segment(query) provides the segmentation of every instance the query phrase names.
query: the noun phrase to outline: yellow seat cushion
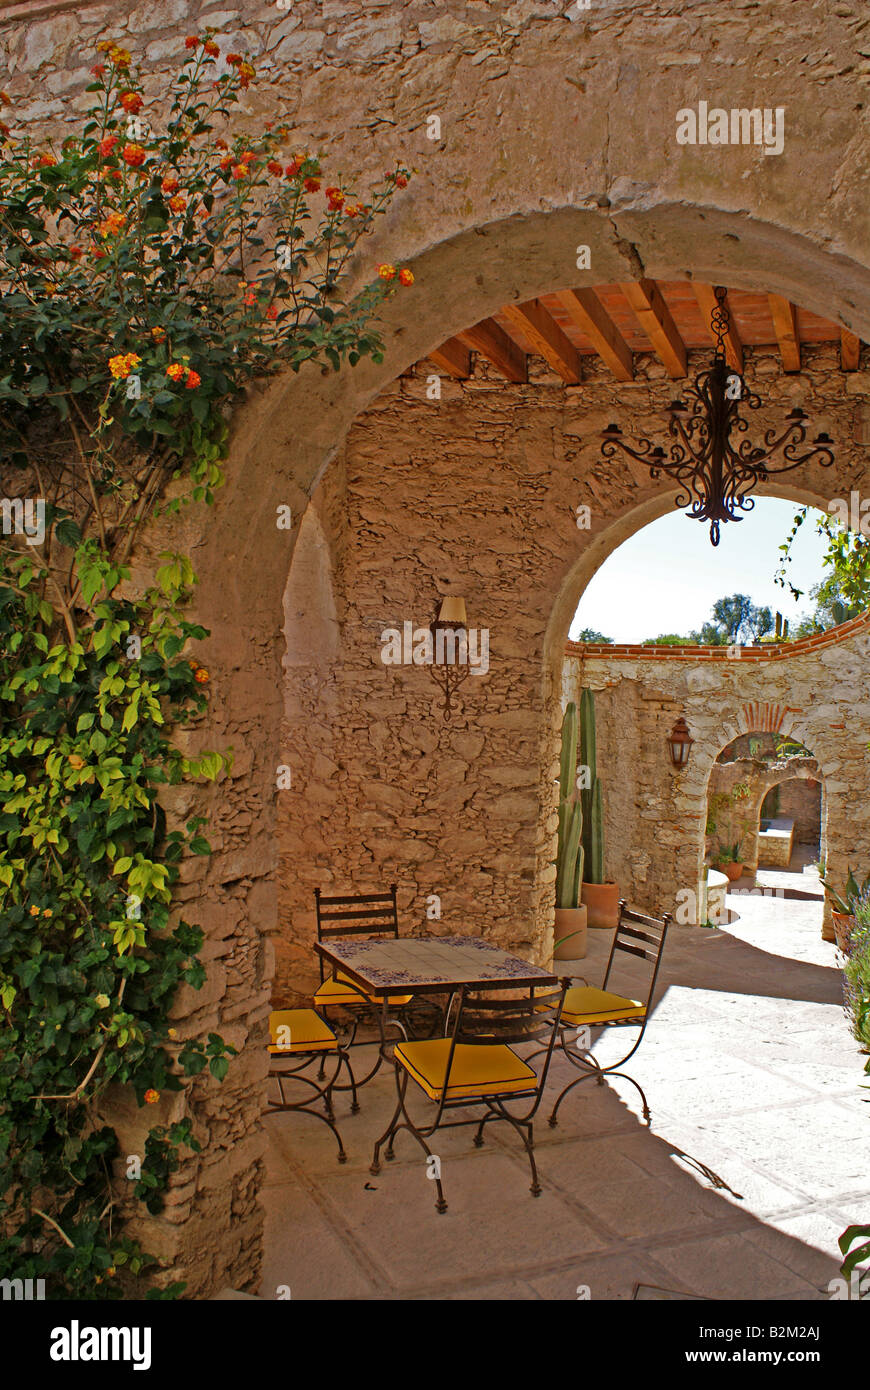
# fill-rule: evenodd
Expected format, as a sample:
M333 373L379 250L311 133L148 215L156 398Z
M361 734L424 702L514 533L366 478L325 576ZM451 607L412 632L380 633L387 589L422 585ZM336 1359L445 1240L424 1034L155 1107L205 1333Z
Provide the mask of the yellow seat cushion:
M481 1045L457 1044L453 1058L446 1099L483 1096L498 1093L529 1091L537 1084L536 1072L505 1044ZM404 1042L395 1047L394 1056L432 1100L440 1100L451 1044L451 1039L443 1038L416 1042Z
M322 1005L383 1004L383 997L369 994L359 986L340 974L336 977L330 977L320 985L314 995L315 1002ZM401 1006L410 1002L412 995L391 996L389 1003L396 1006Z
M334 1051L338 1045L335 1034L313 1009L289 1009L273 1011L269 1018L270 1043L268 1048L269 1054L284 1055L305 1051ZM287 1032L280 1031L287 1028Z
M600 989L587 986L576 986L569 989L566 994L561 1018L563 1023L573 1026L583 1024L593 1025L600 1023L643 1018L647 1008L641 1002Z

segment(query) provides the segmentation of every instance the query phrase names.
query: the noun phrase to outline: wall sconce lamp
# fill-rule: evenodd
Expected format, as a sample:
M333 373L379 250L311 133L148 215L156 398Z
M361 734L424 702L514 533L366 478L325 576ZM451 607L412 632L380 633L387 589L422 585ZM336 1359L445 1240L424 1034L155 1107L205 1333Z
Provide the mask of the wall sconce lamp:
M469 675L466 602L462 597L445 597L441 601L437 616L430 626L433 640L433 659L428 671L444 696L443 720L448 721L452 718L452 700L456 689Z
M684 718L680 716L677 720L668 738L668 742L672 763L675 768L682 769L686 767L689 761L690 750L694 741L690 735Z

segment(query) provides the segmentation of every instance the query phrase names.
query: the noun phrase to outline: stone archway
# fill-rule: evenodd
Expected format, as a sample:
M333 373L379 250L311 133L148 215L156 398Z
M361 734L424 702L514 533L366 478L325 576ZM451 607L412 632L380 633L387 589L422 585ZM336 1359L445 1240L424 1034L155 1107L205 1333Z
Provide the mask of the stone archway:
M208 1136L207 1151L175 1176L169 1217L149 1224L145 1244L172 1260L194 1297L227 1281L244 1285L256 1276L259 1241L257 1190L264 1063L261 1050L273 971L268 939L278 930L275 768L286 752L281 746L283 598L294 547L306 545L298 524L289 534L276 528L276 509L287 505L300 520L318 483L344 447L349 427L402 370L461 327L480 320L508 299L524 300L576 282L575 248L591 248L590 285L640 277L689 277L777 292L828 315L870 340L870 271L866 248L866 137L852 128L852 112L864 99L848 26L826 15L822 37L840 76L809 78L802 58L820 44L819 14L780 0L764 16L777 41L777 80L767 100L805 112L836 105L821 134L810 120L793 123L783 155L767 160L755 149L728 149L713 173L710 150L682 150L673 139L675 112L697 99L695 70L673 36L674 23L687 22L699 60L711 58L730 104L751 107L770 84L765 64L746 63L755 15L735 13L722 22L718 1L678 5L654 2L601 7L581 26L537 16L424 25L402 55L407 15L378 47L376 21L349 11L337 40L315 26L304 43L281 36L302 81L287 82L301 133L325 143L345 168L378 171L394 152L371 140L373 111L401 156L416 158L422 173L366 255L407 263L417 276L414 295L394 301L385 317L388 359L336 378L286 374L253 393L234 423L227 484L209 515L165 519L142 544L140 561L167 548L188 551L200 578L195 617L212 631L203 653L214 676L210 723L193 740L237 749L233 775L197 806L211 815L215 856L178 895L189 917L206 928L209 985L179 1005L192 1028L217 1028L243 1050L224 1086L194 1090L193 1112ZM555 712L564 637L583 578L619 540L619 520L609 516L589 536L586 556L572 562L566 543L554 566L545 627L526 686L538 711ZM15 83L76 41L76 26L62 13L59 21L15 18L4 25L15 59ZM637 492L625 483L612 501L650 519L671 504L667 489ZM529 736L538 762L546 767L554 747L555 719L542 718ZM435 102L445 138L427 144L424 116ZM374 76L357 54L372 43L371 53L388 55ZM545 833L535 849L540 883L551 846ZM75 75L48 88L75 92ZM160 54L149 60L159 90ZM639 93L645 98L645 120L636 120ZM260 35L272 22L256 20L251 30ZM310 60L322 47L330 61ZM253 102L275 103L274 91Z

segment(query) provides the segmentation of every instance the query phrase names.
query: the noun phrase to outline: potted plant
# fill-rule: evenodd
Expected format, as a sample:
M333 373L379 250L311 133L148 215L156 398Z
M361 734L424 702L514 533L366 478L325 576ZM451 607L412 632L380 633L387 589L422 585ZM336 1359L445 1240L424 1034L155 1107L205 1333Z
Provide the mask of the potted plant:
M594 697L591 689L581 691L580 711L581 765L583 771L581 795L582 805L582 825L584 856L581 899L588 911L588 927L593 928L616 928L619 915L619 890L617 882L604 879L604 841L602 791L601 783L597 776Z
M870 873L865 879L860 886L849 865L846 882L842 895L835 890L830 880L820 871L820 879L832 905L831 913L837 947L846 955L850 955L850 938L854 922L855 905L859 900L863 900L870 890Z
M586 956L587 909L578 902L583 871L584 849L581 840L583 821L582 804L575 787L577 750L577 706L571 701L566 708L563 718L561 736L560 781L558 829L554 958L560 959L578 959Z
M725 873L730 882L734 882L742 876L744 865L740 857L740 841L735 841L731 846L720 846L717 852L717 856L713 866L720 871Z

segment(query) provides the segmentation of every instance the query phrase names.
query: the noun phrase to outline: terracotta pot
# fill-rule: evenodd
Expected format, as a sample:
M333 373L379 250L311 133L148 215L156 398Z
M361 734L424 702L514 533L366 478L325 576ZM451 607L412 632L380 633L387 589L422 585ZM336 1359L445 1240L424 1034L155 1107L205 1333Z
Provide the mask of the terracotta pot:
M581 892L581 900L588 910L588 927L595 929L613 929L618 925L619 911L619 885L615 882L596 884L583 881Z
M554 939L557 944L554 950L554 959L568 960L585 958L587 949L587 908L581 905L575 908L555 908L555 918Z
M833 923L835 940L837 945L844 955L851 955L851 931L854 924L854 917L850 914L844 914L832 910L831 914Z
M743 863L734 863L729 861L718 863L714 866L717 870L724 873L730 882L734 882L742 876L744 867Z

